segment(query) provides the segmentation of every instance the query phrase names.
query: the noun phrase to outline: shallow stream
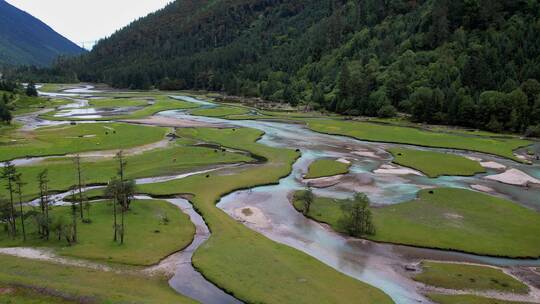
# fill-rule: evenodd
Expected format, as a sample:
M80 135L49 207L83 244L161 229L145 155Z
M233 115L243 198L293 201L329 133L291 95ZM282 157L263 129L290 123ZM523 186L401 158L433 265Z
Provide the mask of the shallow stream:
M259 232L271 239L298 249L316 258L337 270L381 289L393 298L397 304L430 303L421 293L419 284L410 279L403 266L416 263L423 259L473 262L502 266L540 266L540 260L519 260L485 257L452 252L383 244L348 238L334 232L327 227L305 218L292 207L289 198L297 190L306 188L302 178L311 162L320 158L344 158L351 162L351 171L335 186L314 190L315 194L335 198L346 198L357 192L365 192L374 204L382 205L398 203L414 199L419 190L434 187L453 187L471 189L472 185L486 186L493 190L495 195L508 198L527 207L540 211L540 187L526 188L508 185L484 179L486 175L501 173L491 169L487 173L469 177L447 176L433 179L423 176L373 173L384 165L390 165L393 157L385 150L390 147L404 145L364 142L346 137L321 134L309 130L302 125L277 122L255 121L232 121L216 118L191 116L185 111L165 111L157 115L170 118L259 129L265 132L259 143L275 147L301 149L302 157L296 161L291 174L276 185L260 187L234 192L222 198L217 206L250 228ZM171 286L183 294L190 295L204 303L235 303L235 301L209 287L209 294L205 296L207 281L198 274L183 274L182 266L178 266L177 274L170 282ZM509 168L515 168L540 179L540 164L526 165L486 154L442 149L426 149L455 153L501 164ZM183 253L176 254L177 261L192 268L190 263L192 251L208 238L208 231L201 227L201 219L190 213L191 218L197 226L199 238ZM197 103L205 107L214 107L212 103L186 96L172 96L177 99ZM139 183L150 183L185 177L186 175L140 179ZM91 86L68 94L92 93ZM170 201L185 209L190 207L183 200ZM247 207L253 212L240 212ZM533 149L538 149L540 145L535 145ZM427 148L412 147L419 150Z

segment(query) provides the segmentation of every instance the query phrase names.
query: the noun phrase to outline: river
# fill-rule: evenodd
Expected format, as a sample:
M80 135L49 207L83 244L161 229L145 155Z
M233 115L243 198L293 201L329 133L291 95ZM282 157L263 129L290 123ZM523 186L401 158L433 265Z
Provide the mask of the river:
M316 258L339 271L383 290L398 304L430 303L421 293L421 285L411 280L405 269L405 265L417 263L423 259L472 262L508 267L540 265L540 260L518 260L478 256L453 252L374 243L369 241L349 238L334 232L326 226L307 219L292 207L289 197L297 190L306 188L302 178L311 162L319 158L344 158L351 162L351 170L338 185L314 191L316 195L338 198L346 198L357 192L365 192L376 205L393 204L414 199L419 190L432 187L453 187L470 189L473 184L492 188L496 195L507 198L530 208L540 211L540 188L526 189L484 179L485 175L496 174L494 170L471 177L446 176L433 179L415 175L377 174L374 170L391 163L392 157L385 149L400 145L366 142L345 137L328 135L314 132L299 124L251 120L235 121L213 118L191 116L188 111L166 111L155 115L171 118L259 129L266 133L258 142L274 147L300 149L302 156L295 163L290 175L280 180L278 184L234 192L222 198L218 207L250 228L277 242L291 246ZM204 296L205 284L211 284L201 277L186 275L188 280L178 275L169 282L174 289L207 303L218 303L225 298L235 303L222 293L216 292L217 296ZM442 151L499 163L509 168L515 168L540 179L540 164L526 165L497 157L480 153L412 147L418 149ZM94 92L90 86L79 90L70 90L68 97L81 104L85 94ZM199 245L210 236L201 225L201 219L190 213L201 236L194 246ZM187 96L172 96L178 99L197 103L204 107L213 107L213 103ZM186 177L186 175L140 179L138 183L146 183ZM180 261L189 261L192 255L179 253ZM189 209L185 201L178 200L173 202L185 209ZM52 97L62 97L62 94L47 94ZM190 246L187 252L191 252L197 247ZM30 116L24 123L32 124ZM46 121L41 120L39 125L47 125ZM239 212L247 208L253 212Z

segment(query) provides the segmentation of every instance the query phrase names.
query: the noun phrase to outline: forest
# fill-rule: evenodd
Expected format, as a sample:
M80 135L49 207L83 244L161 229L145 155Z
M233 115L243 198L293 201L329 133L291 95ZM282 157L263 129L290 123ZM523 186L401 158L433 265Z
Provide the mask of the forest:
M156 13L140 19L98 43L92 52L75 58L60 58L52 69L21 68L14 72L20 79L104 82L120 88L144 89L157 88L165 90L194 89L221 91L231 95L258 97L270 101L305 105L315 110L325 110L352 116L367 116L390 117L405 115L417 122L456 125L499 132L514 132L537 136L540 132L540 7L538 0L472 0L460 1L438 0L315 0L282 1L278 0L223 0L219 1L176 1Z

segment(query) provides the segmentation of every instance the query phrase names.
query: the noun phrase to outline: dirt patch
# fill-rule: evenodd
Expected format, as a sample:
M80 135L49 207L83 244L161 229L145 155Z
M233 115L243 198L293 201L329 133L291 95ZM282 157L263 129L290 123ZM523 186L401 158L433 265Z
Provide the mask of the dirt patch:
M344 176L345 175L335 175L337 176L325 177L318 178L312 179L303 179L302 182L307 185L311 187L320 188L327 188L339 184Z
M463 218L464 217L458 214L452 213L445 213L444 216L445 217L448 219L458 220Z
M503 173L496 175L492 175L484 177L485 179L492 180L507 184L519 186L528 186L534 184L540 185L540 180L530 176L523 172L517 169L510 169Z
M46 249L32 248L19 247L15 248L0 248L0 254L10 255L13 256L30 259L51 262L64 265L82 267L94 269L104 271L113 271L110 267L102 264L86 261L60 257L55 254L50 250Z
M246 208L242 209L242 214L249 217L249 216L253 215L253 211L249 208Z
M402 175L413 175L422 176L424 175L420 172L412 169L399 166L387 165L382 165L380 168L373 171L376 174L381 174Z
M206 123L198 121L188 120L179 119L161 116L152 116L152 117L141 119L127 120L123 120L123 122L138 124L150 125L166 127L186 128L201 127L215 127L215 124Z
M344 158L341 158L336 161L338 162L349 165L350 164L352 163L348 160Z
M0 295L7 295L15 293L16 290L14 288L8 287L3 287L5 288L0 287Z
M498 163L496 162L490 161L488 162L481 162L480 165L485 168L490 169L501 170L505 170L506 168L506 166Z
M495 190L491 188L486 186L480 185L474 184L476 185L470 185L471 189L476 190L482 192L491 193L493 193L497 192Z
M375 153L375 152L367 150L361 150L357 151L354 151L350 153L359 156L371 158L377 159L381 159L383 158Z
M259 228L266 228L271 227L271 222L264 214L260 208L254 207L245 207L239 208L234 210L233 215L236 219L255 226Z

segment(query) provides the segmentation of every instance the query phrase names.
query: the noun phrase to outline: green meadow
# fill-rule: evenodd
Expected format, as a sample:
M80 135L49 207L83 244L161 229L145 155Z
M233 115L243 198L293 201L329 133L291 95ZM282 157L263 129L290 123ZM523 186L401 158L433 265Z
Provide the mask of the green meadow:
M499 269L485 266L451 263L444 263L425 261L422 264L422 272L414 277L414 280L421 282L428 285L449 289L460 290L489 291L496 291L510 293L527 294L530 290L525 284L506 274Z
M147 117L163 111L190 109L199 107L199 105L190 102L173 99L167 96L161 95L149 95L144 101L145 97L140 95L134 95L133 98L112 98L108 94L105 99L93 99L89 101L89 105L94 108L111 108L134 107L142 107L130 113L110 116L106 116L101 118L80 118L62 117L54 116L60 112L58 111L50 112L40 115L41 118L59 121L79 121L90 120L94 121L127 120L139 119Z
M151 127L125 124L121 123L105 123L101 124L90 124L66 125L42 128L29 132L20 132L5 138L6 144L0 146L0 161L4 161L19 158L52 155L60 155L72 153L91 151L130 148L152 143L162 140L167 132L167 128Z
M102 99L89 99L89 107L100 108L110 108L131 107L143 107L149 105L149 101L140 99L118 98L106 98Z
M133 155L126 156L127 165L126 172L126 177L131 179L158 176L176 175L182 172L210 166L233 163L249 162L253 160L244 154L227 152L210 148L190 146L172 142L168 147ZM77 172L72 158L63 157L48 159L34 165L17 167L18 172L22 174L23 179L27 184L22 188L26 199L31 199L37 197L38 193L37 175L47 168L50 181L49 186L50 191L66 191L76 183ZM112 177L117 175L117 161L108 157L94 158L82 158L81 165L84 182L88 184L106 184ZM6 196L7 192L4 186L4 181L0 180L0 194Z
M499 156L522 162L522 161L513 155L513 151L517 149L531 144L532 142L516 138L503 137L505 138L482 136L468 136L457 134L432 132L415 128L365 122L352 121L332 119L304 119L310 129L314 131L335 135L343 135L353 137L361 140L394 143L407 144L430 147L446 148L475 151Z
M420 191L416 200L372 209L376 234L368 238L377 241L415 246L460 251L482 255L503 256L517 258L540 257L540 214L534 211L507 200L468 190L449 188L440 188ZM331 225L336 231L345 232L339 224L339 220L342 216L341 201L328 198L318 197L312 205L308 216L316 220ZM302 210L301 202L293 202L297 210Z
M78 218L78 243L70 247L64 239L58 240L53 230L51 234L51 240L45 241L38 235L36 223L32 219L26 220L27 241L25 242L19 237L14 240L4 232L0 233L0 247L9 247L29 246L34 247L52 247L57 254L92 260L97 260L105 262L141 266L154 265L167 256L188 246L191 242L196 229L187 215L181 212L179 208L165 201L136 200L131 203L130 209L125 215L126 232L125 237L125 242L122 246L112 241L113 234L111 228L113 217L113 204L109 201L93 203L89 210L91 223L83 223ZM56 219L62 218L67 221L72 221L71 207L54 207L49 211L51 218ZM166 224L163 220L164 216L169 220Z
M336 160L328 159L319 159L310 164L308 169L308 173L303 177L307 179L312 179L316 178L333 176L348 173L349 171L350 164L343 163Z
M12 303L29 303L33 304L54 303L62 303L62 298L58 296L47 296L56 293L73 299L77 303L90 300L99 303L162 303L166 304L189 303L197 303L192 300L177 293L169 287L165 278L159 277L154 278L132 274L109 272L80 267L62 265L1 255L0 260L0 286L14 286L21 291L13 297L9 294L0 294L0 300L4 302L21 299L24 301Z
M220 197L235 190L261 185L276 183L280 178L289 174L292 164L299 155L293 150L272 148L254 142L263 134L253 129L218 129L197 128L179 130L179 135L192 137L232 148L247 150L269 161L263 165L254 167L234 169L228 172L204 174L193 176L180 180L141 186L139 191L155 195L172 195L180 193L189 193L193 195L192 202L204 218L213 233L210 239L197 250L193 258L193 264L208 279L243 301L253 303L263 302L270 303L392 303L391 299L379 290L336 271L308 255L284 245L276 243L253 231L234 220L215 206Z
M449 176L472 176L477 174L487 172L479 163L462 156L454 154L403 148L391 148L387 150L394 156L394 163L420 171L432 178L446 175Z

